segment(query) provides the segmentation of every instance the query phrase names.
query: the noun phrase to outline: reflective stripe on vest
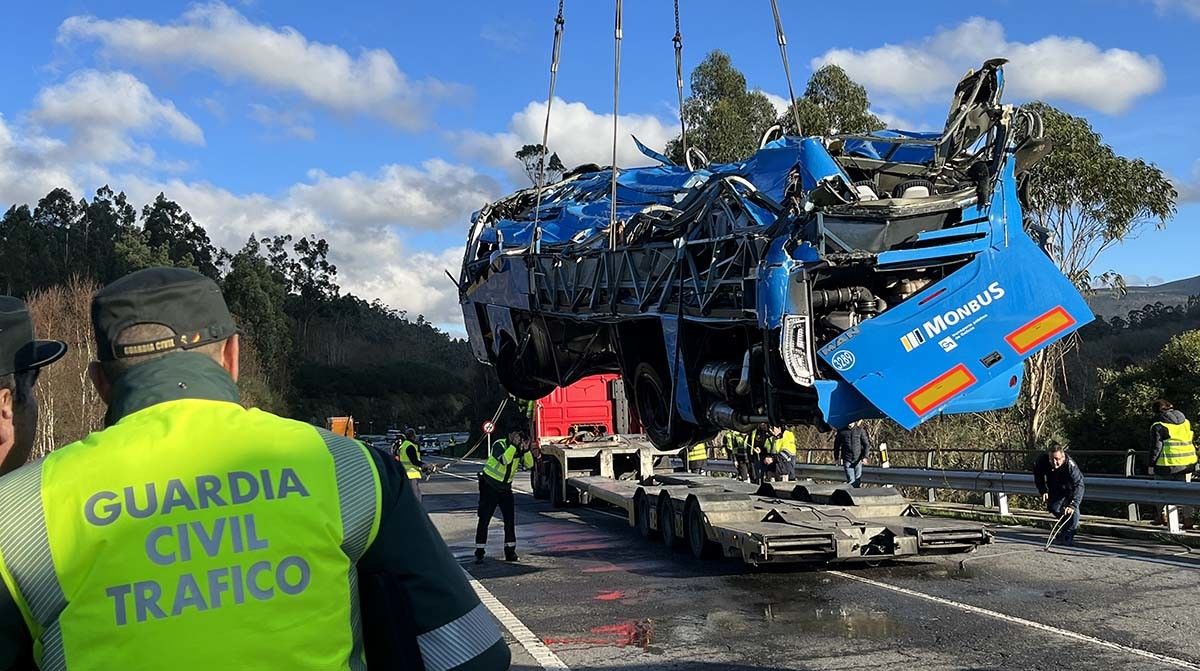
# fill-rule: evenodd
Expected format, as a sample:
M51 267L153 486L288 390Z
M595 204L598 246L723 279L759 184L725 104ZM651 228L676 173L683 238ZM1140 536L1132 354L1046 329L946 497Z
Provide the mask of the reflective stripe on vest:
M60 671L66 668L58 617L67 604L54 570L41 496L42 460L22 468L11 474L0 489L0 510L5 514L0 529L0 569L10 593L18 605L34 640L35 656L42 671Z
M0 572L33 635L35 658L42 669L100 669L169 666L180 669L210 669L235 666L365 670L355 565L377 532L381 491L374 465L362 444L298 422L218 401L179 400L154 405L0 480ZM254 633L270 622L271 639Z
M1162 442L1162 451L1159 455L1155 465L1167 467L1175 467L1192 465L1197 463L1197 453L1193 442L1194 436L1190 421L1185 420L1180 424L1172 424L1157 422L1153 426L1161 426L1168 432L1168 439Z
M696 462L708 459L707 458L707 447L706 443L698 443L689 450L687 454L687 460L690 462Z
M493 443L483 471L484 474L500 483L508 484L513 481L517 465L515 456L515 448L509 445L506 439L501 439ZM508 456L509 449L514 452L508 464L503 463L503 457Z
M417 450L417 458L420 459L420 455L419 446L412 442L406 439L401 444L398 451L398 459L410 480L419 480L423 477L420 469L410 461L406 449L410 446Z

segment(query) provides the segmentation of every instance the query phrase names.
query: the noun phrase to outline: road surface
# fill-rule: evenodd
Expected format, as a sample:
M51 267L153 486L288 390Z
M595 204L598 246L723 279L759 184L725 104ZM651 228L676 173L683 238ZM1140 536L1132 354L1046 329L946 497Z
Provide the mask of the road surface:
M528 494L528 476L518 475L516 504L520 563L503 563L501 519L493 520L486 563L473 564L479 463L461 462L422 484L426 510L490 607L507 628L516 669L597 669L706 671L764 669L1087 669L1098 671L1200 668L1200 554L1179 546L1146 546L1118 540L1081 537L1077 549L1042 552L1046 532L1020 528L996 528L997 542L971 555L910 560L880 567L752 568L729 560L702 561L641 538L613 508L579 507L558 510Z

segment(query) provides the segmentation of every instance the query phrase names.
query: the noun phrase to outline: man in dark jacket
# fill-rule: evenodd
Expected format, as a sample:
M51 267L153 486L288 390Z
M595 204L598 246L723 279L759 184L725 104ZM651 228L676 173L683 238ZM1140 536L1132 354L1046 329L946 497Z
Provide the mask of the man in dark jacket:
M846 427L837 430L834 441L834 458L839 460L845 470L847 482L853 487L861 487L862 466L867 463L870 450L870 442L865 430L857 420Z
M1059 518L1069 516L1070 520L1060 532L1057 538L1065 545L1073 545L1075 535L1080 523L1080 506L1084 493L1084 479L1081 471L1075 462L1065 454L1064 448L1056 442L1051 442L1045 454L1039 456L1034 468L1035 483L1048 511Z

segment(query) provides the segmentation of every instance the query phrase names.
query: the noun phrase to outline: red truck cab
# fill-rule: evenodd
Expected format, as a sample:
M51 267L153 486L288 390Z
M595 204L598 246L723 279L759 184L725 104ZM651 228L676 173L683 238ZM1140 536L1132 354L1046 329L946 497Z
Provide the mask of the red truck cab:
M631 412L620 376L615 374L600 374L583 378L568 386L558 388L535 403L532 438L536 444L548 439L560 439L569 437L585 431L595 436L604 435L640 433L640 427Z

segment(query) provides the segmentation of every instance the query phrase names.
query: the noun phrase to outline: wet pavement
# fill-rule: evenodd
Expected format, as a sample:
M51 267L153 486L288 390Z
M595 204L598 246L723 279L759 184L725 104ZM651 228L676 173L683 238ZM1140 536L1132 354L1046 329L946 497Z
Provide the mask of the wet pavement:
M559 510L526 494L528 480L518 480L517 508L520 563L499 562L502 544L500 519L493 520L487 562L472 564L478 464L462 463L422 485L425 505L448 544L469 572L571 669L676 669L682 671L765 669L1102 669L1106 671L1200 667L1200 554L1177 546L1138 546L1113 539L1083 539L1079 548L1041 552L1044 531L997 528L997 542L971 555L925 558L876 567L775 567L756 569L728 560L703 561L640 538L612 508L577 507ZM543 668L514 641L514 669Z

